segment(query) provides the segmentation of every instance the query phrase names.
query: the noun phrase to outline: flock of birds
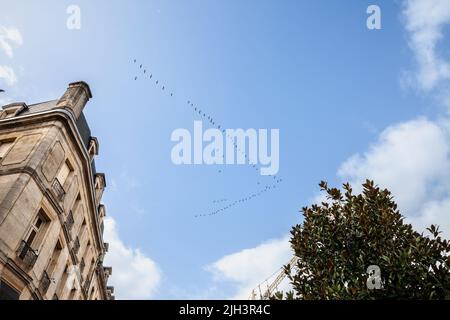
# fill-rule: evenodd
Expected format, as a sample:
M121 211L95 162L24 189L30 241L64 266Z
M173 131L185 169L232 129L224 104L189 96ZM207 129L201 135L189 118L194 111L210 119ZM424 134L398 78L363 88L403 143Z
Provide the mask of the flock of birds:
M221 214L225 211L229 209L230 209L236 205L252 200L255 198L260 196L267 192L276 188L278 183L282 182L282 179L277 179L274 183L270 185L266 185L265 188L259 190L258 192L249 194L246 196L236 200L216 210L207 213L199 214L194 215L195 218L201 217L212 216L219 214Z
M226 199L214 200L213 204L219 204L228 202L216 210L205 213L193 215L197 218L221 214L235 206L251 200L262 195L267 192L276 188L278 184L284 180L277 176L268 176L274 179L271 182L267 183L261 188L261 182L257 182L258 190L234 201ZM162 91L166 92L170 97L174 97L174 91L167 90L167 86L161 83L151 72L147 72L148 69L141 63L136 60L138 59L133 59L133 63L139 67L140 75L135 75L133 80L137 81L141 77L146 80L150 80ZM203 108L200 108L189 99L186 102L187 107L191 108L195 115L208 121L210 125L220 130L224 133L226 133L226 131L221 123L220 123L210 114ZM234 138L230 135L226 134L227 139L232 143L236 151L240 153L246 160L250 159L244 150L240 149ZM261 169L255 164L251 164L247 167L257 172ZM218 170L219 173L222 173L222 170Z
M282 182L282 179L276 176L273 176L274 181L265 185L264 188L259 188L258 192L251 193L241 198L231 201L224 199L214 200L213 203L218 204L227 203L218 209L207 213L193 215L195 217L200 217L211 216L221 214L225 211L237 205L251 200L262 195L267 192L276 188L278 184ZM191 100L187 100L187 106L193 109L194 113L207 120L211 125L225 133L226 131L221 124L218 123L210 114L196 106ZM232 142L234 147L245 159L249 159L245 151L240 149L232 136L228 134L225 136ZM153 78L153 74L147 73L147 69L141 64L139 64L139 68L142 72L143 77L147 76L147 80L151 80ZM167 91L170 97L174 97L174 93L166 90L166 86L159 83L159 80L155 80L155 85L160 85L161 91ZM248 166L258 172L260 169L254 164ZM4 93L6 91L0 88L0 93ZM257 186L261 186L261 182L257 182ZM135 81L139 78L135 75L134 79ZM133 62L136 64L138 60L134 59ZM222 169L217 171L221 173Z

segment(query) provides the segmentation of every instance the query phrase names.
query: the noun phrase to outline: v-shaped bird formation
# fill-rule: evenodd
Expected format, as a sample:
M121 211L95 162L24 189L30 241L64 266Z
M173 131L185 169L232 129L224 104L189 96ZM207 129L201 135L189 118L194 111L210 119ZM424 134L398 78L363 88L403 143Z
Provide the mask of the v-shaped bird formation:
M220 201L213 201L214 204L220 204L226 202L222 207L208 212L195 214L194 217L201 217L212 216L225 213L228 210L238 205L254 199L263 195L269 191L277 188L277 185L284 181L278 176L267 176L273 179L270 183L265 183L263 187L261 187L262 183L259 181L257 182L258 190L248 194L238 199L232 200L224 199L220 199ZM220 130L224 133L227 131L223 128L223 125L203 108L203 110L193 103L191 99L186 99L186 106L192 110L194 115L207 121L211 126ZM134 82L141 78L145 80L149 80L153 78L153 72L146 73L149 69L135 59L133 59L133 63L138 66L138 70L139 74L134 76ZM160 83L159 78L155 81L151 82L155 85L163 92L167 93L169 97L174 97L174 91L167 90L167 86ZM234 139L230 135L226 135L227 139L230 139L236 150L248 160L248 156L245 151L240 149ZM247 166L255 172L259 172L260 168L255 164ZM222 173L222 169L217 172ZM258 180L262 177L258 175Z

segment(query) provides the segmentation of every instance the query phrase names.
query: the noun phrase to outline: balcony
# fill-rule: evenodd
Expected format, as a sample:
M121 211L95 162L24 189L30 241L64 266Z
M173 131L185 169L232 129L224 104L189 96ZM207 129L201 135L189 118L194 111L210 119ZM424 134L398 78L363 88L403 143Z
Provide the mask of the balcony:
M62 201L65 195L65 192L63 188L58 180L59 179L54 179L52 186L52 190L58 200L58 201Z
M77 236L73 243L72 249L75 255L77 255L80 248L80 244L79 239Z
M39 288L42 294L45 295L51 283L51 280L49 276L46 271L44 271L40 281Z
M79 268L80 268L80 274L83 275L85 267L85 263L83 257L82 260L81 260Z
M26 242L22 241L17 252L18 257L21 259L27 268L32 268L37 260L38 254L35 250L32 249L30 245Z
M65 224L68 231L70 232L74 224L74 219L72 211L69 211L69 212L65 220Z
M84 284L83 288L87 296L89 294L89 290L91 282L89 278L87 278Z

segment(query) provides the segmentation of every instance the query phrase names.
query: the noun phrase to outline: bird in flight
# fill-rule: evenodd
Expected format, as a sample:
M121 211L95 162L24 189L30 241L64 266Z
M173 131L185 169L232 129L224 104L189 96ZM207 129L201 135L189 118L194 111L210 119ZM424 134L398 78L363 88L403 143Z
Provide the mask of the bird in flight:
M0 93L6 92L4 91L6 90L0 89Z

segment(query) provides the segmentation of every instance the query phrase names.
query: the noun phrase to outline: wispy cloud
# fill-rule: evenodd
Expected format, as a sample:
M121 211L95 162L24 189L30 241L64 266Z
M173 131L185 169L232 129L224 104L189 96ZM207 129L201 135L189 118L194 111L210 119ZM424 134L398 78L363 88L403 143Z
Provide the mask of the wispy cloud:
M422 90L428 91L435 88L441 81L450 79L450 64L439 54L438 47L439 41L443 39L443 30L445 26L450 23L450 1L446 0L406 0L403 14L405 18L405 26L409 36L409 45L413 51L418 64L418 70L415 75L415 81Z
M21 34L19 30L14 27L10 27L0 26L0 51L4 51L2 52L11 59L13 56L13 45L19 46L23 44L23 39ZM17 77L15 72L13 68L9 66L5 65L0 65L0 80L3 80L6 84L10 86L14 85L17 81Z
M17 81L17 77L14 70L11 67L3 65L0 65L0 79L3 79L9 86L14 85Z
M115 287L115 294L117 299L149 299L153 297L160 283L161 277L161 272L155 262L144 254L141 250L127 247L120 238L116 226L116 221L109 217L105 219L105 233L104 235L105 241L109 243L109 251L105 258L105 265L111 265L113 268L113 273L108 283Z
M22 36L20 32L17 28L13 27L10 27L0 26L0 48L8 57L12 58L13 56L13 45L15 45L19 46L23 44L23 40Z

